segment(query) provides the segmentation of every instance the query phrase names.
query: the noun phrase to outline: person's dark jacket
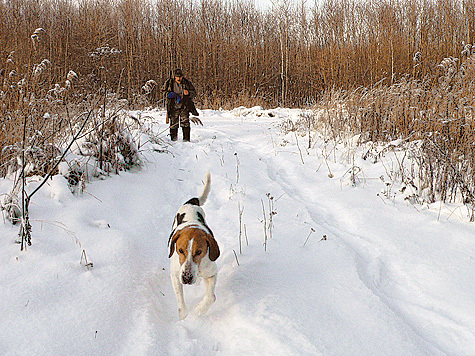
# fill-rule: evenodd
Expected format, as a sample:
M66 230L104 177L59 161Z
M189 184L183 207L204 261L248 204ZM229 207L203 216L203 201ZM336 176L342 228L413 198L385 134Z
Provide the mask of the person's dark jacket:
M196 116L200 115L199 114L196 109L193 99L196 97L196 90L192 83L186 78L182 78L181 85L183 90L187 90L190 94L183 96L182 101L184 110L189 112ZM176 99L170 98L167 97L169 93L173 92L174 78L169 78L165 83L162 89L165 95L167 102L167 113L173 112L176 108Z

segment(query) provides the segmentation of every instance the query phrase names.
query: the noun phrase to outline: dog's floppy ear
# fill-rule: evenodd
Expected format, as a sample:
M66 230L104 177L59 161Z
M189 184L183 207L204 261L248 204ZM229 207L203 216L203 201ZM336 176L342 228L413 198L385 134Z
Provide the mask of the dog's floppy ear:
M219 247L216 241L212 235L208 234L207 233L207 237L206 237L208 245L209 251L209 258L211 261L215 261L220 255L220 252Z
M170 243L170 247L169 258L171 258L175 250L175 246L176 242L180 236L180 234L178 231L172 238Z

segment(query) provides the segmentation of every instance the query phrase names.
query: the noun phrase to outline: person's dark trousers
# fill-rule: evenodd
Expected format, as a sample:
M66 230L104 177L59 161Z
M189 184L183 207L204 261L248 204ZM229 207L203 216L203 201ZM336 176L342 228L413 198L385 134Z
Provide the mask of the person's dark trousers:
M177 140L178 132L178 128L170 128L170 136L172 141L176 141Z
M186 127L182 127L183 135L183 141L190 142L191 130L190 126Z
M177 139L178 134L179 118L179 113L175 111L170 111L168 114L169 121L170 127L170 136L172 141L176 141Z
M183 140L190 142L191 131L189 117L189 112L183 109L179 110L174 110L168 113L170 128L170 136L172 141L176 141L178 137L178 129L180 125L182 127L183 135Z
M183 141L188 142L190 141L191 131L190 123L189 118L190 113L189 112L185 107L180 113L180 117L179 119L183 134Z

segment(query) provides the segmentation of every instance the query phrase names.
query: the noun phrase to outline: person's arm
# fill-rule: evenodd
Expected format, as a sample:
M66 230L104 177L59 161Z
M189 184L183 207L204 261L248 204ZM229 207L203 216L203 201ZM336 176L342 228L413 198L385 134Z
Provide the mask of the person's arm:
M196 90L192 83L188 80L187 79L186 88L184 91L184 95L188 95L191 100L193 100L196 96Z
M170 79L169 79L163 84L162 88L162 92L167 95L167 94L171 92L172 90L171 91Z

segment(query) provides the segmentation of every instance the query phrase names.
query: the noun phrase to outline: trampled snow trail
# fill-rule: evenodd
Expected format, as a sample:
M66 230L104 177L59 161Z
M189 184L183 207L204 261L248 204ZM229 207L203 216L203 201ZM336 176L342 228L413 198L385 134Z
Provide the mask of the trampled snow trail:
M32 214L45 221L59 221L80 240L81 248L77 247L65 231L46 223L40 229L37 222L34 245L22 255L10 241L3 241L0 281L9 290L0 303L1 329L8 330L0 339L0 354L227 355L470 355L475 350L474 337L473 244L474 225L454 219L437 221L437 212L425 209L418 211L403 201L382 200L376 195L383 183L369 178L384 175L384 168L356 159L368 179L355 187L346 184L346 172L350 164L338 159L328 163L335 178L330 179L322 164L321 150L323 143L317 141L311 149L305 150L306 139L292 134L283 134L277 126L283 118L296 118L298 111L275 109L271 118L263 110L202 111L203 127L192 127L192 143L175 142L167 153L145 152L146 165L141 171L121 174L89 185L87 194L77 198L45 191ZM222 254L218 261L217 301L203 318L192 314L179 322L175 298L170 282L167 243L175 212L182 203L200 193L207 170L212 174L211 193L204 207L208 222L218 240ZM185 287L185 297L190 310L200 301L204 286ZM95 263L91 272L75 263L82 248ZM275 212L264 252L264 212L267 227L271 208ZM0 232L13 237L15 229L5 224ZM29 343L22 343L18 329L31 335ZM164 121L164 112L151 112L152 116ZM242 210L240 244L239 206ZM6 182L1 182L0 193L6 191Z

